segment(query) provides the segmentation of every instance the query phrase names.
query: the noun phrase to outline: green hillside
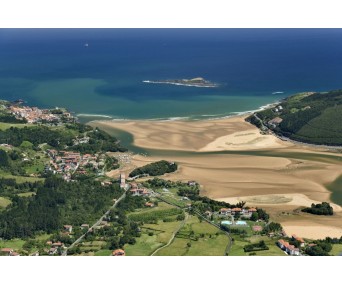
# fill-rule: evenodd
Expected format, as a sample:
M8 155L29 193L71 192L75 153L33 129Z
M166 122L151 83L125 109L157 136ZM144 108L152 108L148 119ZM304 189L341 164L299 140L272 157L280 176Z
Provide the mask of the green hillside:
M307 143L338 146L342 145L342 89L323 93L301 93L288 98L273 108L261 111L246 119L264 130L267 128L272 130L278 135L287 137L291 139Z

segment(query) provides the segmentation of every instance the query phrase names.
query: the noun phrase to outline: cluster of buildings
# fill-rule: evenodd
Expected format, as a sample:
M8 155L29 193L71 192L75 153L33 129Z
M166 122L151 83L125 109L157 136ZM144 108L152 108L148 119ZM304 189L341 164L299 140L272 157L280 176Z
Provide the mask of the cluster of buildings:
M50 255L55 255L59 253L61 253L62 250L66 249L66 246L61 242L60 241L52 243L54 242L51 241L47 241L46 244L47 245L51 247L44 252L46 252Z
M146 188L140 186L142 185L135 183L130 183L129 185L130 189L130 193L134 196L146 196L146 197L151 195L151 191L150 191Z
M47 150L47 154L50 158L50 165L45 166L45 171L51 171L55 174L61 174L66 181L70 181L73 173L81 175L87 173L86 167L89 168L89 167L96 170L104 166L105 162L105 157L100 156L97 154L92 155L90 154L86 154L82 155L77 152L59 151L52 149Z
M219 213L220 216L234 216L238 214L241 214L239 215L246 218L250 218L252 216L253 212L257 212L257 209L255 208L251 208L247 209L243 208L238 208L239 207L235 208L221 208L218 213Z
M296 256L302 255L300 253L300 249L293 245L283 239L279 239L277 243L278 246L289 255ZM305 247L306 244L303 238L299 237L295 235L292 235L291 241L296 241L299 243L299 247Z
M73 121L74 117L68 112L58 109L58 112L53 113L53 111L48 109L40 109L36 107L23 106L13 105L12 105L8 107L8 109L12 115L13 114L17 119L26 119L28 123L52 123L57 124L55 123L60 123L63 121Z
M20 254L16 252L11 248L3 248L1 249L0 250L0 256L20 256Z

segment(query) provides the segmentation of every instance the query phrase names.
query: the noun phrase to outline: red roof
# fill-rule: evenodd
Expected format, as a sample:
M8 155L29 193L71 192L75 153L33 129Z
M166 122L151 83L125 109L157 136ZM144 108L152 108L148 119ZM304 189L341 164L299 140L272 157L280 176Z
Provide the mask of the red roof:
M233 208L232 211L241 211L243 209L239 208Z
M113 251L112 254L114 256L125 256L125 251L121 249L117 249Z
M10 248L3 248L2 247L1 252L11 252L14 250Z

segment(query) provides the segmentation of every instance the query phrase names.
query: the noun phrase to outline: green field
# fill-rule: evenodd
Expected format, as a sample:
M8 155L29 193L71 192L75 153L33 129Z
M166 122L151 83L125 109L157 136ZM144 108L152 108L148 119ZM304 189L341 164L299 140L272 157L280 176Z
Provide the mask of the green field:
M22 124L8 123L0 122L0 130L5 130L12 127L21 128L25 127L25 126L29 127L33 127L36 125L30 124Z
M112 250L100 250L94 253L96 254L93 255L98 256L111 256L112 254Z
M166 244L170 239L172 235L179 227L181 222L180 221L170 222L165 222L159 221L158 224L145 224L142 228L142 233L140 238L136 238L136 243L133 245L125 245L124 250L125 248L126 255L137 255L144 256L150 255L158 248ZM153 235L151 236L148 235L149 232L153 232Z
M15 179L17 183L31 182L42 181L45 179L43 178L33 177L19 176L15 176L7 172L0 170L0 176L3 178L11 179L9 178Z
M14 239L10 240L0 240L0 248L11 248L15 250L21 250L23 246L26 241L25 240L17 239Z
M342 244L336 244L332 245L332 250L328 253L331 255L336 256L340 256L338 255L342 254Z
M231 256L248 256L251 252L245 253L243 247L251 243L256 243L260 241L260 240L264 240L266 244L269 248L269 250L260 251L252 252L256 254L254 255L261 256L286 256L286 254L274 243L277 241L266 236L260 236L256 235L248 238L241 238L240 236L236 235L232 235L232 238L234 238L234 240L232 248L229 254Z
M211 225L206 222L200 222L196 216L190 216L185 225L179 232L173 242L169 246L162 249L156 254L161 256L174 255L181 256L179 255L196 256L223 256L225 252L229 240L227 236L218 229Z
M93 241L91 242L85 242L81 243L80 248L81 252L98 252L102 250L102 247L106 245L106 242L104 241Z
M11 200L8 199L3 197L0 197L0 210L6 208L10 203L11 205Z

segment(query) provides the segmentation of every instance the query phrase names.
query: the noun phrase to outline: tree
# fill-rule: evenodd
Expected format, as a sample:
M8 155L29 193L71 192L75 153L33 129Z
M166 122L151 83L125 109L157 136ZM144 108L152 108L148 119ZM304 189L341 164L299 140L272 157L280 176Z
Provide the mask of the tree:
M0 168L8 168L10 165L7 152L1 149L0 150Z
M253 212L250 219L252 221L257 221L259 218L259 216L257 212Z
M28 149L32 149L33 145L31 142L25 140L20 144L20 148L28 150Z

